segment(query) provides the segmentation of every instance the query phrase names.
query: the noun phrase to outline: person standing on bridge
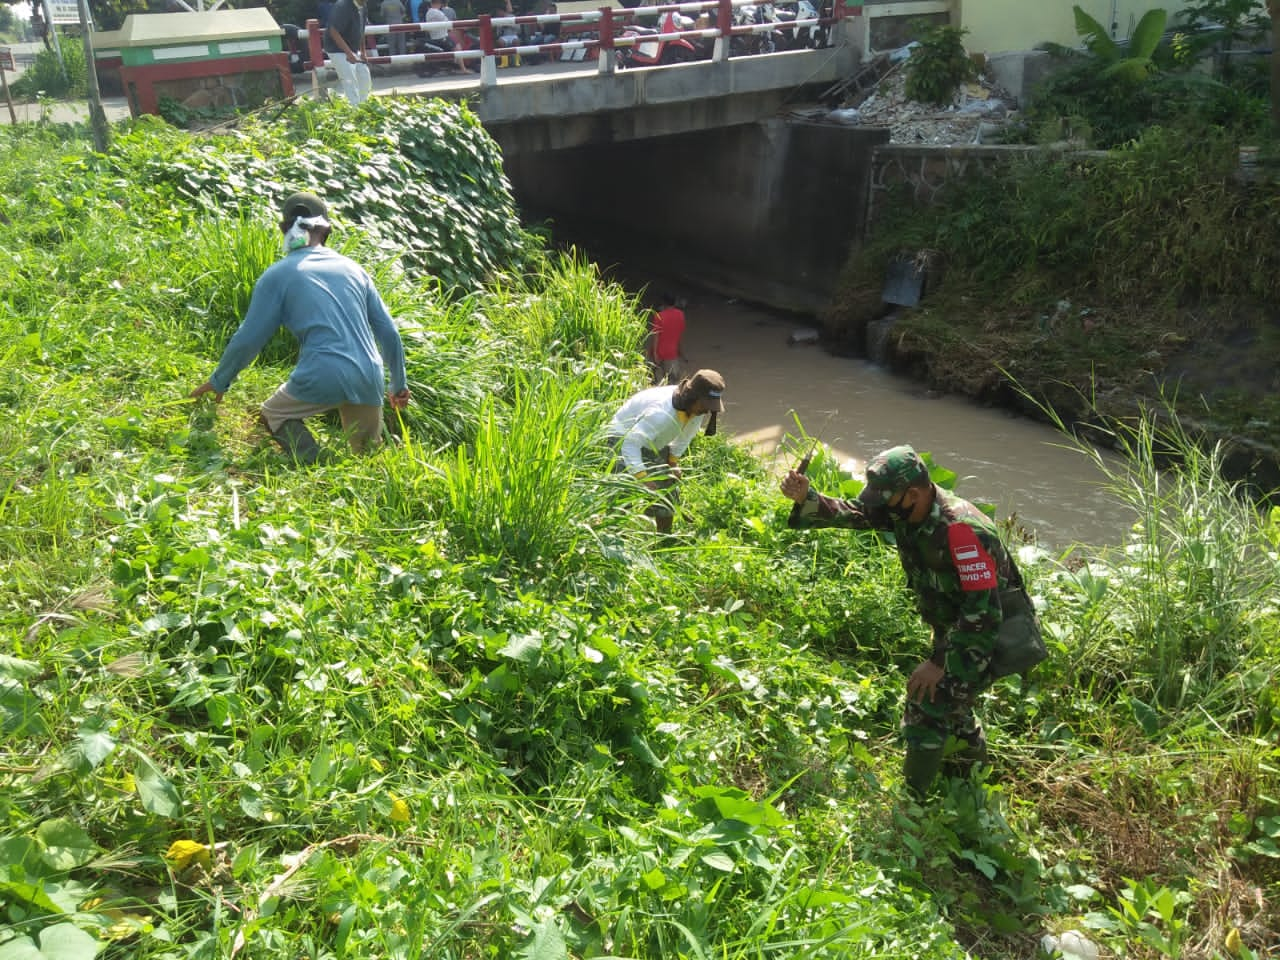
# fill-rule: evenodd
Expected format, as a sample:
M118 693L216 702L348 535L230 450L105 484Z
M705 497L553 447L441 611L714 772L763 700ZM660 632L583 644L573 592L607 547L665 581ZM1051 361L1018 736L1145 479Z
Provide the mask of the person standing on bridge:
M366 0L336 0L329 17L329 25L324 34L324 47L329 56L330 65L335 69L342 87L343 96L355 106L365 101L371 92L371 76L365 55Z
M974 763L987 761L987 746L982 726L974 711L976 697L999 676L1027 670L1045 654L1038 622L1020 573L991 520L969 502L934 484L925 463L910 446L902 445L878 454L867 466L865 485L855 500L840 500L816 493L802 469L791 470L781 482L782 493L794 502L787 524L792 528L829 527L892 532L909 587L915 592L921 617L932 628L933 652L910 675L901 731L905 743L904 778L911 792L923 799L939 771L963 776ZM1019 657L1006 664L1001 647L1016 649Z
M650 329L645 344L645 354L652 372L652 381L656 385L668 382L678 381L687 360L683 352L682 341L686 326L686 319L681 301L667 291L660 296L659 309L652 315Z
M406 9L403 0L382 0L380 9L384 23L390 26L398 25L404 23ZM406 33L393 31L388 33L388 53L392 56L403 55L406 51Z

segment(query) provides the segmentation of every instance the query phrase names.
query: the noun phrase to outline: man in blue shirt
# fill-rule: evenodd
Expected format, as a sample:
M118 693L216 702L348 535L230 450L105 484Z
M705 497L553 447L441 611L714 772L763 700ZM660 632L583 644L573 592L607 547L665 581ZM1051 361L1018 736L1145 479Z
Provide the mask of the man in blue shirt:
M267 269L256 282L249 308L210 379L189 394L194 399L210 393L219 401L239 373L253 360L282 325L300 341L299 361L286 383L261 406L262 422L283 448L302 463L315 463L321 452L303 419L337 409L354 452L362 453L381 444L383 392L393 409L404 409L409 402L403 345L392 318L367 273L353 261L324 246L331 229L324 200L304 191L285 200L281 227L285 257ZM390 390L386 389L383 361L390 367Z

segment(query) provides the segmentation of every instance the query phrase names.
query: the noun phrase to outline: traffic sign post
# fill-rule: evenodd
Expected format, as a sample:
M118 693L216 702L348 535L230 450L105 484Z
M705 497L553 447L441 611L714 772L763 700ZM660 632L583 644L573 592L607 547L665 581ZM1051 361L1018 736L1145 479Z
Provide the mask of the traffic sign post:
M49 16L49 23L54 24L80 25L81 21L77 0L47 0L47 5Z

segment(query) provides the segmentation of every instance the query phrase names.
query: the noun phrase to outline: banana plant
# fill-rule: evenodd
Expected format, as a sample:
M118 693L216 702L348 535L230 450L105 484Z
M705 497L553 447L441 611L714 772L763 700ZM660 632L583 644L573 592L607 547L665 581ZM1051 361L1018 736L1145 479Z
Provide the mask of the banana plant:
M1152 57L1162 37L1167 21L1167 12L1161 8L1147 11L1139 21L1130 38L1126 52L1110 37L1102 24L1078 6L1073 6L1076 30L1083 39L1086 49L1104 64L1102 74L1127 82L1139 83L1154 70Z

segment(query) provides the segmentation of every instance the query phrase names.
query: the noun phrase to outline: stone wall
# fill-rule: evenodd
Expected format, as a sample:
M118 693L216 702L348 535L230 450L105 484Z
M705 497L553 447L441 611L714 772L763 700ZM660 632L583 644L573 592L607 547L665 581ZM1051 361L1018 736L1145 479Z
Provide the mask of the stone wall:
M1026 145L943 145L890 143L877 146L873 155L869 188L867 226L870 232L883 211L889 192L905 183L917 202L931 204L948 183L972 174L986 174L999 165L1044 153L1054 148ZM1105 156L1105 151L1074 151L1073 156L1084 158Z

